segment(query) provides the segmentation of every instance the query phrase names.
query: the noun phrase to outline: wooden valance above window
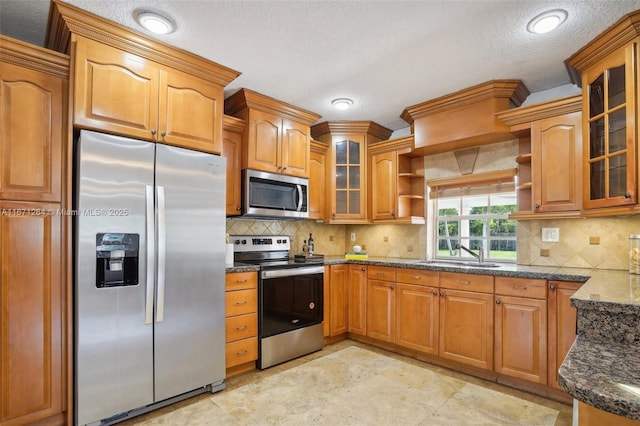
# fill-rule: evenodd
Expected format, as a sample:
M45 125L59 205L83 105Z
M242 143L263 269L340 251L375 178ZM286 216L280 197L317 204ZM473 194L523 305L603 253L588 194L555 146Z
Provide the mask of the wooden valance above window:
M503 170L482 173L478 173L446 178L439 178L428 180L427 184L430 189L429 198L433 199L447 197L455 197L475 195L484 195L498 193L511 192L515 192L515 177L518 169L512 168Z

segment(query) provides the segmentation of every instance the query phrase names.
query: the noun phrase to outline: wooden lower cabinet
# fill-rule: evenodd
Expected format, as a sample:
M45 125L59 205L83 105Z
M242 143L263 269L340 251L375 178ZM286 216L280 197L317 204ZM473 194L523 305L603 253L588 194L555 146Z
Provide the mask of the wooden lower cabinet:
M227 376L234 374L232 369L245 365L247 370L254 368L253 363L258 358L258 344L257 339L258 331L257 308L257 272L238 272L226 274L225 314L226 318L226 360Z
M366 336L386 342L394 343L395 339L395 300L396 268L391 267L370 265L367 269L367 308L366 313L367 323Z
M558 370L576 337L576 309L570 304L570 297L581 287L582 283L576 282L548 281L548 340L549 344L548 353L548 385L553 388L560 389L558 382Z
M503 277L495 277L495 368L496 372L543 385L547 385L547 321L546 280Z
M496 295L495 318L495 372L504 374L544 385L547 381L547 300Z
M440 288L440 326L439 357L488 370L493 370L493 347L494 319L493 312L494 298L493 294L489 294Z
M367 266L353 264L348 267L348 281L347 285L348 289L348 333L366 336L367 309L366 311L367 295Z
M65 300L66 296L61 259L65 251L62 237L63 217L55 214L61 205L38 203L0 201L0 316L2 348L0 356L0 425L22 425L41 421L47 424L64 424L66 406L66 345Z
M329 336L332 337L342 334L347 333L348 329L348 288L347 284L348 274L348 265L343 264L339 265L330 265L329 286L330 299L329 318Z
M411 284L397 283L396 287L395 336L395 343L401 346L421 352L434 355L438 355L438 329L439 305L438 288Z

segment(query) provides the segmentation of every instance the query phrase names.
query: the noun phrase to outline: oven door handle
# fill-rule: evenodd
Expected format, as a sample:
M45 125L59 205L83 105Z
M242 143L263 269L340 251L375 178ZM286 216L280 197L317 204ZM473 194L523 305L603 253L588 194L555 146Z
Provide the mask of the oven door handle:
M262 271L261 276L262 279L277 278L282 277L295 276L315 274L319 274L324 272L324 266L319 266L297 267L298 268L280 269Z

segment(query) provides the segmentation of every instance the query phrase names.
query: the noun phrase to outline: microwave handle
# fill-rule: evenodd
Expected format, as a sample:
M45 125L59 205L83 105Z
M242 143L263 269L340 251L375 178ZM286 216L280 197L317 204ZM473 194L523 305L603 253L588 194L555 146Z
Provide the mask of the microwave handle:
M298 184L296 186L298 193L298 200L297 211L301 211L303 200L303 196L302 185Z

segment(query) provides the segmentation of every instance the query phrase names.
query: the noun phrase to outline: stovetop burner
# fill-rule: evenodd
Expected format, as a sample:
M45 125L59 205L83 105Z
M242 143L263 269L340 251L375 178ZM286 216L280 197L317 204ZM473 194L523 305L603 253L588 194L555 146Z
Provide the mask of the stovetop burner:
M234 262L260 265L262 270L273 269L284 269L323 264L324 260L322 256L318 255L308 258L290 258L290 236L281 236L232 235L230 238L234 245Z

